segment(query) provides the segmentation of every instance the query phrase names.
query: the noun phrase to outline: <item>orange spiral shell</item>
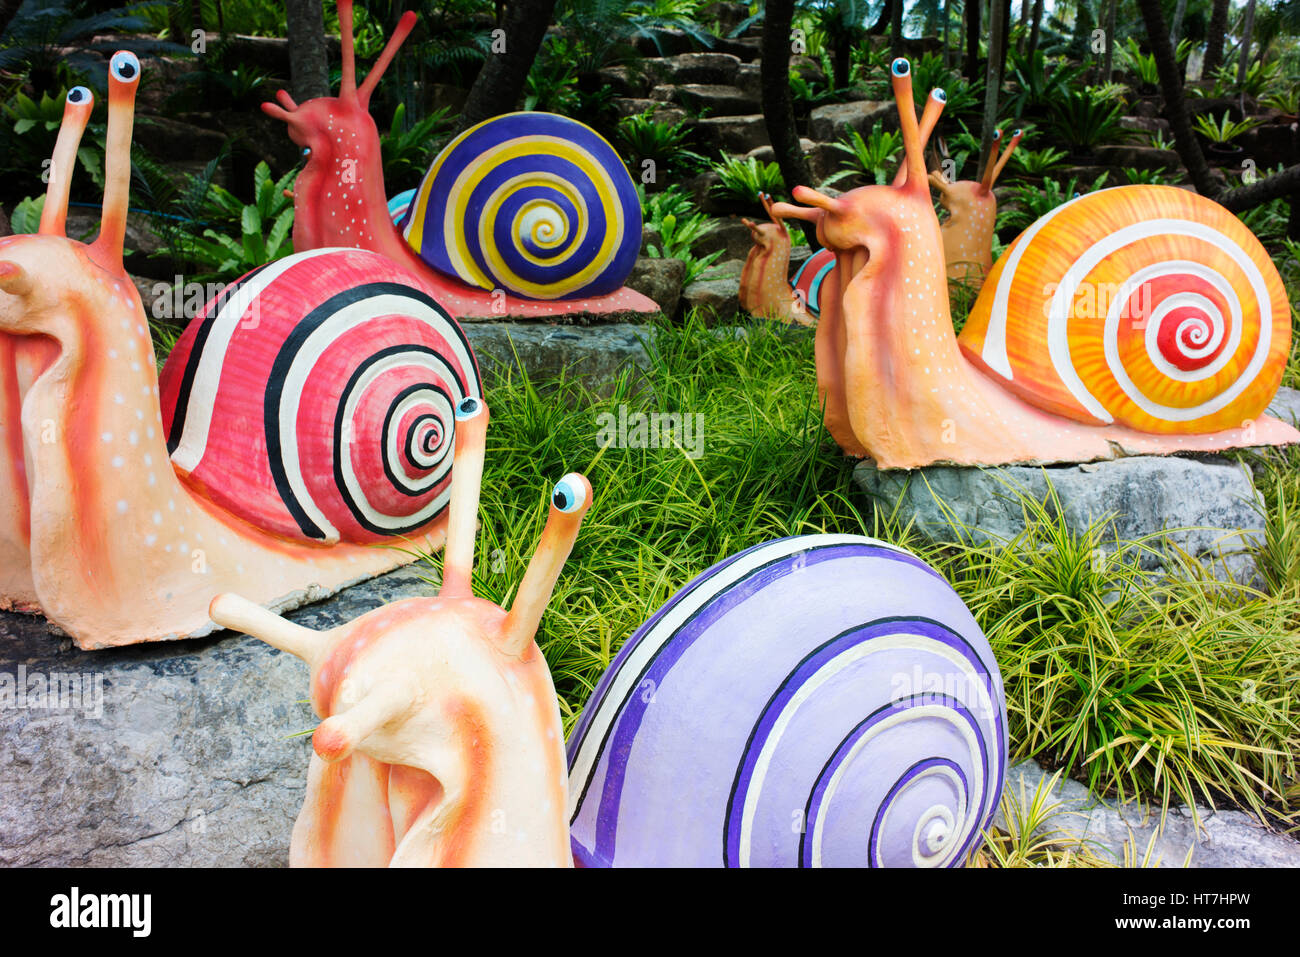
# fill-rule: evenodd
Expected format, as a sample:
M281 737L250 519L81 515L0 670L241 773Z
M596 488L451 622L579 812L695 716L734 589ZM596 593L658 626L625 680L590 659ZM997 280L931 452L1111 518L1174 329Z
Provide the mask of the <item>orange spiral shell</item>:
M1131 185L1080 196L1043 216L1016 239L992 268L958 341L968 357L1018 395L1040 408L1090 424L1118 423L1148 433L1206 433L1241 426L1263 413L1279 387L1291 342L1290 310L1283 282L1266 251L1246 226L1227 209L1195 193L1167 186Z

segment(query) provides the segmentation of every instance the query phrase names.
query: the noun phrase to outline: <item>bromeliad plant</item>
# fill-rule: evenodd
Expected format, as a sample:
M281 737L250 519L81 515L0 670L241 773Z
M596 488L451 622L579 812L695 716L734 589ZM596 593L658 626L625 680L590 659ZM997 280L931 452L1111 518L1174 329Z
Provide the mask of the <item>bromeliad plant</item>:
M711 190L712 195L748 207L758 208L757 196L762 193L771 194L784 193L785 187L778 164L774 162L762 162L752 156L742 158L728 156L725 152L720 154L720 160L713 168L719 177L719 181Z
M1197 117L1194 124L1197 131L1213 144L1221 146L1231 145L1232 141L1258 125L1258 121L1249 118L1238 121L1233 121L1228 112L1224 112L1217 120L1211 114L1203 114Z
M892 179L897 169L899 156L903 146L901 131L887 132L880 121L876 121L869 135L865 138L856 130L850 130L848 136L832 146L852 159L842 161L844 168L824 181L823 186L832 186L850 177L865 176L868 181L877 184L884 184Z

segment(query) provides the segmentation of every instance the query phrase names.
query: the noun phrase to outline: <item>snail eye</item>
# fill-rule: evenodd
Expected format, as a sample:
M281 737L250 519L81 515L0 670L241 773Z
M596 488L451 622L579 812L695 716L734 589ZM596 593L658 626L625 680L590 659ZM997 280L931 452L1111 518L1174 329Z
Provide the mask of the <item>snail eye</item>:
M312 151L310 147L304 147L302 150L302 156L309 156Z
M1002 134L1000 129L994 130L993 139L995 142L1001 139Z
M894 76L901 77L909 75L910 71L910 63L905 57L899 57L894 60L891 65L891 70Z
M122 82L130 83L137 79L140 73L140 65L137 57L129 51L120 51L111 58L109 66L111 76Z
M83 86L77 86L68 91L66 98L67 103L72 104L78 104L88 102L93 102L93 95L90 90Z
M1022 130L1018 128L1013 131L1013 137L1018 137L1022 135Z
M472 396L467 396L457 405L455 415L457 421L465 421L477 417L482 411L484 407L483 403L478 399Z
M568 473L554 487L551 497L552 504L560 511L566 513L572 513L582 508L586 503L586 487L580 476L575 473Z
M946 92L941 88L935 88L932 92L932 97L941 103L946 103Z

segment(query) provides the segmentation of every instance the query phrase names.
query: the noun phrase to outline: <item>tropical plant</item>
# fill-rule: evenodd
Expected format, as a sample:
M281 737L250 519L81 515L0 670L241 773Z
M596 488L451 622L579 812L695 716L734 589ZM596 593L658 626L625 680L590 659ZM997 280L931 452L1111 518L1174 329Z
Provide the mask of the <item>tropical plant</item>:
M393 193L412 186L424 175L432 158L441 147L451 127L448 108L440 108L417 120L408 120L405 104L398 102L388 130L380 136L381 153L385 182Z
M1071 86L1082 72L1081 68L1060 64L1049 67L1047 57L1043 50L1039 49L1030 54L1011 51L1008 62L1008 70L1012 91L1005 101L1004 109L1008 115L1019 118L1027 112L1040 113L1065 98L1071 91Z
M1061 166L1067 155L1064 151L1050 147L1037 150L1030 150L1021 146L1011 154L1009 165L1016 172L1021 174L1035 177L1044 175Z
M1261 99L1261 103L1268 108L1275 109L1287 115L1293 116L1300 115L1300 84L1296 84L1278 89Z
M1101 189L1109 175L1103 172L1090 185L1080 188L1077 177L1072 177L1063 184L1055 178L1047 178L1039 185L1018 184L1011 189L1013 202L999 208L997 221L998 229L1007 228L1024 229L1047 213L1078 195Z
M797 112L803 113L817 106L836 101L841 93L825 82L816 79L806 80L797 68L791 67L789 74L789 84L791 96Z
M1160 184L1167 181L1167 170L1162 166L1154 169L1142 169L1130 167L1123 167L1121 172L1127 184Z
M1249 118L1238 121L1231 120L1229 112L1224 112L1217 121L1211 114L1202 114L1196 117L1194 125L1196 129L1212 143L1223 145L1229 144L1233 140L1258 125L1258 121Z
M1121 105L1113 102L1109 103L1096 98L1085 90L1070 89L1050 106L1051 127L1054 135L1077 153L1086 153L1102 143L1113 143L1127 138L1128 134L1119 121Z
M841 163L845 168L827 178L823 185L832 185L849 177L864 175L878 185L890 180L896 171L898 156L902 149L902 132L885 132L881 121L877 121L866 139L856 130L850 130L846 137L832 147L848 155L849 159Z
M64 111L66 93L60 89L55 95L43 91L37 100L18 89L2 106L5 122L0 125L0 171L20 172L26 177L48 169ZM77 150L78 164L98 187L103 188L103 127L93 125Z
M712 165L720 181L712 187L711 193L715 196L749 205L756 205L758 193L780 193L785 188L778 164L774 162L761 162L753 156L743 158L728 156L725 152L720 154L720 161Z
M696 209L688 196L676 185L659 193L647 195L643 187L638 186L645 224L659 234L660 242L647 244L645 253L652 258L676 258L686 263L685 285L698 279L723 254L721 249L702 257L696 256L692 248L697 241L713 229L713 224L706 215Z
M1158 72L1154 54L1142 54L1138 41L1132 37L1128 37L1118 50L1120 64L1137 79L1140 92L1149 93L1158 88L1159 80Z
M621 119L617 128L619 141L624 147L624 159L635 178L644 172L646 160L654 164L657 183L659 170L700 168L707 166L709 161L699 154L687 148L692 138L692 130L687 121L668 122L655 119L653 109Z

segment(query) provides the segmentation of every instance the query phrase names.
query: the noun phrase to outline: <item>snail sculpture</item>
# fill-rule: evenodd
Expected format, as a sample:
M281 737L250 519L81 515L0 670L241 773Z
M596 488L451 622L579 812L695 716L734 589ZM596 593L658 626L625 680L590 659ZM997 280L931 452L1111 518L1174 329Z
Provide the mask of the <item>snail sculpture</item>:
M1002 134L1000 130L995 130L993 147L980 181L959 180L949 181L942 170L931 171L928 181L938 194L940 203L948 214L940 226L948 278L962 282L972 292L978 292L992 264L992 246L997 216L997 202L993 187L1022 137L1022 131L1017 129L999 156L998 149Z
M547 665L532 639L593 496L585 477L569 474L554 487L547 525L510 613L471 595L469 582L487 414L481 402L467 398L460 408L443 586L437 598L399 601L325 633L303 629L233 594L213 599L212 618L304 659L311 667L311 701L322 722L314 733L306 800L293 832L289 862L302 866L356 865L747 866L938 866L959 864L980 839L999 801L1007 758L1005 702L997 663L968 609L939 575L907 551L857 535L814 535L764 543L715 565L680 591L628 640L589 700L568 744L567 788L560 715Z
M422 278L427 292L457 317L550 316L569 313L656 312L658 305L623 285L641 249L641 207L632 178L613 148L597 132L574 120L547 113L512 113L479 123L452 140L437 157L395 223L385 190L378 130L368 111L370 95L417 19L413 12L405 13L374 67L358 87L355 72L351 0L339 0L343 66L339 97L320 97L298 105L286 91L277 92L278 103L263 103L264 112L287 123L290 138L307 152L307 162L295 185L294 249L355 246L385 255Z
M408 272L380 255L358 249L308 250L255 270L226 288L190 323L159 378L144 308L121 263L130 177L130 140L140 63L131 52L117 52L110 61L106 181L100 234L90 246L65 238L64 224L76 150L94 101L80 86L68 93L39 233L0 239L0 604L45 614L87 648L199 635L215 629L206 612L212 594L237 587L258 602L281 608L303 603L412 560L407 550L369 547L383 540L439 548L446 520L455 405L482 392L475 358L459 327Z
M1168 186L1128 186L1087 194L1049 212L1018 237L993 267L959 339L953 335L940 227L929 197L908 62L900 57L890 66L906 153L905 177L896 185L866 186L832 198L805 187L794 187L795 204L774 203L776 215L815 222L821 242L836 253L837 269L823 281L816 344L818 379L828 429L848 455L872 457L881 468L911 468L932 464L985 465L1087 461L1130 454L1159 454L1298 442L1300 432L1264 414L1278 387L1291 341L1289 305L1281 279L1262 245L1236 217L1208 199Z
M820 290L826 278L837 267L833 250L820 249L804 260L793 278L789 278L790 238L782 217L776 214L769 194L760 193L759 198L770 221L762 224L746 219L741 220L750 230L754 243L743 270L740 289L740 304L749 314L802 325L815 325L820 312ZM930 92L920 123L922 149L927 142L941 114L946 97L943 91L936 88ZM900 183L906 171L904 166L896 173L895 184ZM992 236L990 219L989 243Z

